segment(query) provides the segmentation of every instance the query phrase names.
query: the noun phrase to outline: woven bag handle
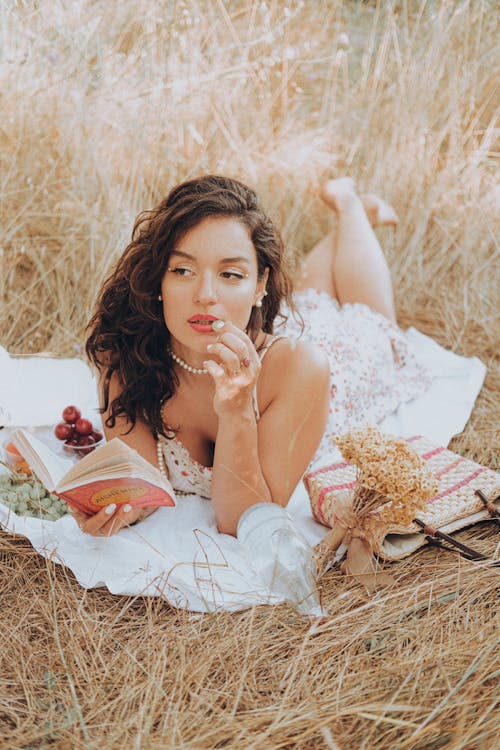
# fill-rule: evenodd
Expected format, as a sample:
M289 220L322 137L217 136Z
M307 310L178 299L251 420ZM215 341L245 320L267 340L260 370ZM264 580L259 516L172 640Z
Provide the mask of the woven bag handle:
M500 512L494 504L500 499L500 495L490 501L485 494L480 490L475 490L475 494L481 499L485 508L488 512L492 519L494 519L499 526L500 522Z

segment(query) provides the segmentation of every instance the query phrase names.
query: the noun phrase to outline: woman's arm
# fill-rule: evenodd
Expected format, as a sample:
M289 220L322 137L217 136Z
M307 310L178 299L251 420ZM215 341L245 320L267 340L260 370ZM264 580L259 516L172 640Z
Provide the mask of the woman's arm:
M281 505L286 506L293 492L313 458L321 440L326 424L329 408L330 367L326 355L314 345L304 342L293 343L288 341L276 343L266 356L265 363L270 369L269 380L266 389L269 401L258 424L260 464L273 500Z
M139 454L158 469L157 444L150 427L138 420L133 427L129 421L123 416L117 417L113 428L106 427L105 422L110 412L110 407L108 411L103 413L102 417L105 436L108 441L115 437L117 437L139 453ZM119 396L123 388L120 382L118 375L116 371L112 374L109 384L109 393L108 402L109 406L112 404L113 400ZM101 409L104 403L104 377L101 373L99 380L99 392Z
M305 343L294 345L286 341L276 343L265 359L266 409L258 423L253 410L252 391L260 370L260 363L254 349L252 355L254 371L244 372L234 378L223 367L212 362L206 363L216 383L216 397L214 406L219 418L212 483L212 500L219 530L224 533L235 534L239 517L244 510L257 502L270 501L285 505L311 460L322 436L328 412L329 367L326 358L320 351Z

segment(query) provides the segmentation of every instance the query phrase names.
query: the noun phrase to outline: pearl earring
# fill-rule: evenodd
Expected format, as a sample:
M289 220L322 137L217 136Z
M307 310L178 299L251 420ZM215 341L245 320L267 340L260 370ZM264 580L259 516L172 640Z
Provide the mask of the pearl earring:
M157 299L158 301L162 301L162 295L160 294L158 294Z
M262 302L262 297L269 295L267 294L269 293L265 290L264 290L261 298L258 299L255 303L255 307L261 308L263 303Z

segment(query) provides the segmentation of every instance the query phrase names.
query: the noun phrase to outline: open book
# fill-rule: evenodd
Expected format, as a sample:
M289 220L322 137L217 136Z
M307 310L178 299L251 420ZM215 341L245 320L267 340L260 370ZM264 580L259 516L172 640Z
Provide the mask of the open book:
M122 441L116 438L96 449L75 464L71 460L59 456L37 438L20 427L12 433L11 440L45 487L67 501L70 506L91 514L98 512L101 508L112 503L119 505L127 503L136 508L166 506L175 507L175 495L171 485L158 470Z

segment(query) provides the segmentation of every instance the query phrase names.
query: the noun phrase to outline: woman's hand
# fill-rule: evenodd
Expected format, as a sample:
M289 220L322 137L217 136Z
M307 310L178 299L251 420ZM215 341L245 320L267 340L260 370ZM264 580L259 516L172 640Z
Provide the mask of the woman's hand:
M220 330L216 343L209 344L207 348L209 359L204 363L215 384L214 409L218 416L228 413L240 413L248 408L252 408L253 391L261 369L261 363L252 341L245 333L230 322L226 322Z
M105 507L92 516L80 510L72 508L71 512L75 519L80 529L85 533L95 536L110 536L116 534L119 530L132 524L137 521L143 520L154 512L158 508L132 508L129 504L120 506L116 510L116 505L112 504Z

